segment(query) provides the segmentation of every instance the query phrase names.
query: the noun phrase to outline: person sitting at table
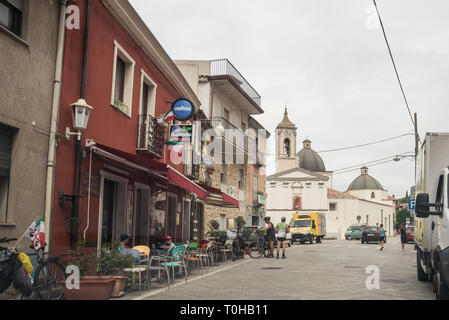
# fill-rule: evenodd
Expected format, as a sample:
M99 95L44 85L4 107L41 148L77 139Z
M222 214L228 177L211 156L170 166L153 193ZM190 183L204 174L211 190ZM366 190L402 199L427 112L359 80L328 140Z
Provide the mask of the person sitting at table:
M125 255L130 254L135 258L136 262L140 262L141 256L141 254L139 250L129 248L128 245L130 239L130 235L126 234L122 234L121 236L120 234L120 245L118 249L119 250L121 254Z
M176 246L175 243L172 242L172 239L170 235L166 235L163 240L164 240L164 244L160 246L160 249L163 249L167 250L171 248Z

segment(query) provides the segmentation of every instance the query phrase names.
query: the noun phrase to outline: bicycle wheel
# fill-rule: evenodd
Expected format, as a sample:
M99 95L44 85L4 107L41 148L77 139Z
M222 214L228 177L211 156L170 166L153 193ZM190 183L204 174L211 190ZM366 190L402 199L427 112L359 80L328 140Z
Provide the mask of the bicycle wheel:
M252 245L249 249L249 256L252 258L256 259L260 258L264 255L263 244L254 244L256 245Z
M39 265L35 275L34 283L36 298L42 300L62 300L64 296L64 285L60 282L66 279L64 270L60 263L54 260L48 260Z

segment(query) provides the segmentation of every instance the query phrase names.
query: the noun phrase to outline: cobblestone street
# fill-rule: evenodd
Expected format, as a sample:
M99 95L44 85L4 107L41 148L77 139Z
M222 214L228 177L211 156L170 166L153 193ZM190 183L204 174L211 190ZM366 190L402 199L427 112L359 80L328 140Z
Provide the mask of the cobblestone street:
M287 250L288 259L280 260L263 258L259 259L246 258L235 262L222 263L203 276L192 275L187 285L182 281L178 281L175 287L167 291L166 287L154 287L140 295L136 293L129 294L123 299L160 299L193 300L216 299L224 300L243 299L352 299L372 300L383 299L389 300L404 299L435 299L430 282L420 283L416 277L415 251L412 244L407 245L403 253L400 247L399 237L389 238L384 250L380 252L378 244L361 244L358 240L325 241L320 244L295 245ZM380 290L368 290L365 284L367 277L366 268L371 265L379 266L380 272Z

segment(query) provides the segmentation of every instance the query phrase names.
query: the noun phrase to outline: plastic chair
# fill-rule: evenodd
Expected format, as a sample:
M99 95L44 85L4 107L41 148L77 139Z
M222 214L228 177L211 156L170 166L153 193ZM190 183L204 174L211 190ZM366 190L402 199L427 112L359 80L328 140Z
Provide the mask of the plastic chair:
M192 262L197 265L198 269L201 269L202 275L203 273L203 266L201 257L198 257L197 254L199 253L198 250L198 243L196 242L192 242L188 244L187 243L186 250L186 258L185 258L188 262Z
M171 268L172 270L173 277L172 279L172 283L174 283L175 273L175 268L179 268L180 273L183 269L185 275L186 283L187 285L187 266L185 260L185 255L186 247L183 245L179 246L177 246L169 249L167 256L159 256L159 257L165 258L165 262L161 262L161 266Z

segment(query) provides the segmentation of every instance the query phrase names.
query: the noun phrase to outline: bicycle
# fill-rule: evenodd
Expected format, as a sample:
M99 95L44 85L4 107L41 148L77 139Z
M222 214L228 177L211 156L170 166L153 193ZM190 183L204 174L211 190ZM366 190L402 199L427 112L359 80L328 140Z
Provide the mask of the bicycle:
M58 258L49 258L47 253L45 253L43 247L33 253L26 253L29 257L34 257L33 266L33 271L31 275L32 283L32 289L35 293L36 299L43 300L62 300L64 296L64 284L60 283L66 279L66 275L63 266L58 262ZM15 259L20 252L14 248L12 249L0 247L0 252L4 258L0 260L0 263L6 264L11 259ZM7 243L18 240L15 238L0 238L0 243ZM24 299L24 295L20 291L18 298L20 300ZM29 247L34 249L33 246Z
M237 230L237 235L233 242L232 248L233 262L240 257L243 258L246 253L252 258L257 259L263 257L261 256L267 257L270 255L270 251L269 244L266 240L265 236L260 234L258 229L256 232L258 238L254 240L248 239L246 240L242 238Z

